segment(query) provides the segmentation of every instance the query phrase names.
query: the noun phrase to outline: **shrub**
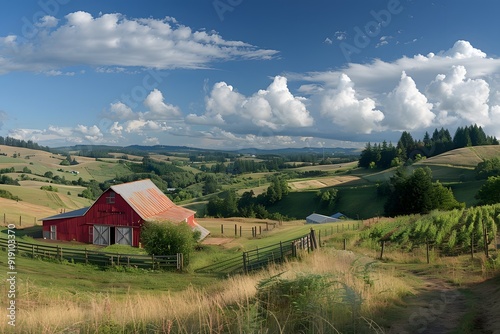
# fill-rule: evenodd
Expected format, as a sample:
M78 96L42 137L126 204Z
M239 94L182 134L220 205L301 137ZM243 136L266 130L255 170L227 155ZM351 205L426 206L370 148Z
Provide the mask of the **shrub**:
M178 253L183 253L186 264L189 260L189 256L194 249L195 246L199 237L199 232L193 232L189 226L185 223L177 225L170 222L145 222L141 230L141 242L145 250L151 255L174 255Z

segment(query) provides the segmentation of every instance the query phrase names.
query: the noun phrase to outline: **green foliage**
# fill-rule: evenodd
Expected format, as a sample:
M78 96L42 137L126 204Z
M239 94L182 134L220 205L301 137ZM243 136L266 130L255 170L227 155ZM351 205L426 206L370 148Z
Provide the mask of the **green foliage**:
M480 202L482 204L491 204L500 203L500 176L492 176L487 179L485 184L480 188L476 196L476 197Z
M500 175L500 158L496 157L494 158L485 160L477 165L475 169L476 178L479 179L486 179L491 176L496 176Z
M14 196L12 193L6 190L2 189L0 189L0 197L3 198L10 199L18 201L22 200L17 196Z
M260 307L260 314L266 321L271 331L279 332L278 327L282 332L293 333L308 333L313 331L316 318L321 312L323 307L328 304L328 300L333 300L332 296L325 292L332 286L332 282L327 276L316 274L304 274L291 279L287 279L280 277L281 275L274 276L268 279L261 280L258 284L256 298Z
M321 207L329 209L333 209L335 203L338 199L338 190L335 188L319 191L316 194L316 198L319 199L320 205Z
M190 255L193 251L199 237L199 232L195 234L185 222L177 225L169 222L145 222L141 229L141 242L145 250L152 255L174 255L178 253L184 254L185 261L188 261Z
M453 149L469 146L488 145L498 145L499 143L495 137L486 136L482 128L472 124L470 127L458 128L453 139L447 129L442 128L439 130L436 128L431 137L426 131L423 140L415 140L409 132L404 131L395 148L391 143L387 144L385 141L381 144L376 144L372 145L368 143L360 156L358 163L359 167L369 168L386 168L398 166L404 163L408 165L427 157L435 156Z
M205 179L205 181L203 189L203 194L205 195L209 194L214 193L216 192L218 188L218 184L214 175L212 175L208 174Z
M16 185L18 186L20 185L18 181L14 179L9 176L5 175L1 175L0 178L0 184Z
M41 186L40 189L43 190L55 192L58 192L58 188L51 185L47 186Z
M404 249L410 250L414 247L428 243L439 249L445 254L464 254L470 252L472 243L475 250L482 250L486 244L490 245L495 239L498 227L496 222L499 218L500 204L465 209L461 208L448 211L434 211L429 214L421 216L403 216L389 223L378 224L362 234L362 239L385 240L398 244Z
M432 183L432 174L429 167L415 169L411 175L407 175L404 169L399 169L391 179L390 190L390 194L384 207L386 215L391 216L402 215L416 213L427 213L434 209L447 210L463 207L465 204L460 203L455 199L451 190L442 186L439 182ZM388 191L386 187L383 191Z

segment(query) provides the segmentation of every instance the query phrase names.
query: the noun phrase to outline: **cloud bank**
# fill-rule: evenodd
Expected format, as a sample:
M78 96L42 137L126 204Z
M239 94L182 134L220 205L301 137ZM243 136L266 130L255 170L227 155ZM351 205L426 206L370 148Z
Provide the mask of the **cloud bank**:
M132 66L161 69L188 68L207 68L214 62L241 59L270 59L278 53L274 50L262 49L241 41L226 40L215 32L197 31L187 26L179 24L175 19L168 17L163 19L143 18L128 18L119 13L107 14L95 17L85 11L76 11L65 16L65 22L60 25L57 17L45 16L28 29L24 29L24 36L12 35L0 37L0 74L16 71L27 71L57 73L57 69L79 65L100 67L105 66L128 67Z
M475 123L482 126L488 134L500 137L500 86L499 81L500 59L493 57L474 47L467 41L457 41L450 49L412 57L402 57L391 62L377 60L364 64L349 64L345 68L333 71L302 73L283 73L272 78L269 86L244 94L229 82L217 82L207 91L203 105L198 111L188 113L169 102L168 93L155 88L147 94L140 107L131 107L123 101L112 102L102 116L109 121L99 125L77 126L73 128L52 128L37 131L22 129L12 131L12 135L24 139L63 138L77 143L84 140L96 143L125 141L132 136L142 139L144 143L160 143L165 136L196 138L200 146L224 148L231 147L272 147L318 145L352 146L347 141L363 143L367 141L397 140L402 130L422 133L442 127L454 128ZM124 18L113 20L107 18L110 31L116 31L116 26L127 23L132 27L147 25L166 25L168 21L129 21ZM80 14L69 19L67 25L95 24L96 19ZM193 39L193 32L170 28L170 33ZM295 92L290 87L291 80L300 86ZM225 42L216 39L221 46ZM229 42L228 47L240 47L233 45Z

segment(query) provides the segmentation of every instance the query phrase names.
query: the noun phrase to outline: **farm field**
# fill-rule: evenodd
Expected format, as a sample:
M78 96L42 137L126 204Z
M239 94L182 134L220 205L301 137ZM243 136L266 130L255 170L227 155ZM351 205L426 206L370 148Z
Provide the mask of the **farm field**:
M420 161L415 165L438 165L461 166L473 168L480 162L486 159L489 159L500 156L500 147L497 145L492 145L490 146L481 146L467 147L454 150Z
M33 182L31 185L24 186L4 185L0 185L0 188L11 192L14 196L18 196L22 200L18 203L26 204L24 203L34 204L38 206L43 206L58 211L66 209L71 210L77 209L82 207L89 206L93 201L76 195L81 192L80 187L64 187L61 185L52 185L58 189L58 192L43 190L38 186L33 186ZM48 183L40 183L43 185L48 185ZM25 214L29 214L28 210Z
M103 331L111 326L113 333L127 333L133 328L137 333L147 333L147 329L170 320L173 333L193 332L193 328L209 326L214 323L226 328L230 323L243 325L251 314L259 284L276 276L293 281L306 278L335 276L335 280L343 283L335 289L348 289L352 295L362 297L359 315L373 322L377 330L361 322L357 323L361 333L399 333L419 325L408 323L408 318L422 306L428 305L445 291L456 299L451 308L457 307L456 312L437 313L435 320L425 323L431 331L444 322L463 327L463 333L468 333L480 308L484 322L483 327L493 331L500 328L500 322L495 315L499 308L490 301L500 296L497 278L491 278L494 272L485 272L481 268L481 257L473 264L465 257L433 258L433 265L426 265L421 254L419 259L410 254L394 253L394 260L387 262L376 259L378 253L376 249L357 248L356 241L362 231L345 231L324 239L325 246L297 261L290 262L249 275L225 277L196 273L195 268L213 260L237 256L241 250L252 249L305 234L312 227L301 222L288 222L262 237L226 238L235 240L220 246L203 245L193 256L191 268L185 273L110 269L104 270L91 266L35 260L20 256L16 263L18 267L18 288L22 293L19 299L18 328L32 328L31 332L40 332L41 327L52 333L83 326L90 332ZM223 224L263 224L267 221L255 219L230 218L226 219L201 219L200 223L215 232ZM352 308L354 300L338 300L339 309L334 323L345 332L350 332L351 315L340 312L341 308ZM347 251L334 249L343 238L348 238ZM327 231L337 223L312 226L318 231ZM0 291L5 292L6 284L1 282ZM210 310L217 309L218 316L214 317ZM64 321L59 317L62 311L66 315ZM0 327L0 331L6 330L4 322ZM314 303L323 303L322 299L316 299ZM282 326L290 326L283 319ZM451 321L452 314L459 320Z
M359 180L359 177L347 175L343 176L325 177L319 177L314 179L295 181L292 180L288 182L289 187L293 190L297 190L298 191L308 189L317 189L334 186L353 181Z

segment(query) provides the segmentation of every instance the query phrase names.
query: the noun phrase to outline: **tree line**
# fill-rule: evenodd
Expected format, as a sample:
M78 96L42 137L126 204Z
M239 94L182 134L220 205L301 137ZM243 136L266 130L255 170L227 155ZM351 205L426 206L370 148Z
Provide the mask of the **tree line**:
M432 137L427 131L421 140L414 139L410 133L404 130L395 147L391 142L384 141L380 144L375 144L367 143L358 160L358 166L366 168L386 168L398 166L405 163L409 164L420 159L435 156L451 150L470 146L489 145L498 145L499 143L496 137L486 135L482 127L475 125L458 127L453 137L447 129L442 128L433 132Z
M259 218L263 219L268 218L279 220L288 219L278 213L268 213L267 206L275 203L283 199L289 192L287 181L283 178L275 175L271 179L271 184L264 193L256 196L252 190L244 192L238 199L235 190L229 190L225 192L220 196L213 196L209 199L206 210L206 215L214 217L230 217L239 216L244 217Z
M0 136L0 145L4 145L8 146L26 148L30 149L46 151L49 152L50 148L47 146L42 146L36 143L31 140L26 141L24 140L17 139L10 137L4 137Z

